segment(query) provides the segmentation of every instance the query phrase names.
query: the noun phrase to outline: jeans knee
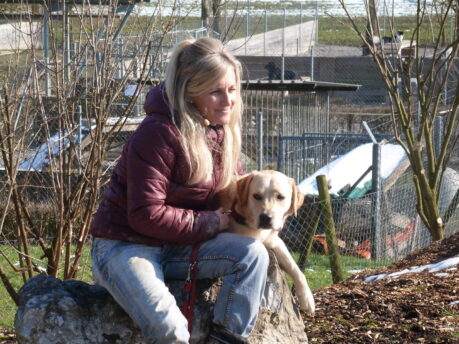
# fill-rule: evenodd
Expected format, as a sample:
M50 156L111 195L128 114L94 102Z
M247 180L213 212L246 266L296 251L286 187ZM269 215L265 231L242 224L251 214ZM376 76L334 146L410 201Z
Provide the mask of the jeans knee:
M261 269L265 269L267 270L269 263L269 255L266 247L258 240L248 246L248 249L247 256L252 258L254 264L255 264Z
M154 342L158 342L168 344L182 344L189 343L190 335L188 331L188 324L184 318L180 314L174 318L170 316L166 318L159 318L152 317L149 324L141 328L143 336L150 341Z

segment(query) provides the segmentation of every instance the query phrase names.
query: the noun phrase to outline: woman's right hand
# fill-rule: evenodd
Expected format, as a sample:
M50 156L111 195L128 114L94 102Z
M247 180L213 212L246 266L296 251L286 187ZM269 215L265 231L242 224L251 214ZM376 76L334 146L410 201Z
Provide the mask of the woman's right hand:
M222 208L220 208L215 211L215 212L219 217L220 223L219 228L221 232L229 227L229 219L230 219L227 211L223 211L225 210Z

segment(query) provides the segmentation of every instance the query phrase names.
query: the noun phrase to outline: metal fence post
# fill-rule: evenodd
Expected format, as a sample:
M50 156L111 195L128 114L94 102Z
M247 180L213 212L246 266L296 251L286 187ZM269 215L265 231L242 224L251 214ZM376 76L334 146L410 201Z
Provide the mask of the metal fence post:
M303 15L303 4L301 1L300 6L300 21L299 30L298 34L299 34L297 41L297 56L299 56L301 52L302 47L301 42L302 44L302 33Z
M286 103L285 105L286 100L285 98L287 92L283 92L281 100L282 108L278 131L278 143L277 160L278 170L284 173L286 172L285 167L285 155L286 153L284 147L284 138L285 130L284 130L286 114Z
M49 9L45 8L44 10L43 29L43 49L45 64L45 94L48 98L51 94L51 80L49 70L50 59L49 54Z
M283 21L282 40L282 46L281 65L281 80L282 84L284 82L285 66L285 42L286 38L285 38L286 18L286 10L284 7L283 14Z
M378 142L373 144L372 165L372 192L373 196L372 209L372 224L371 228L372 248L372 258L376 260L381 259L381 254L384 250L383 246L385 237L381 230L381 146Z
M263 47L264 54L262 55L266 56L266 33L268 30L268 26L267 21L268 23L267 16L267 12L265 9L264 14L264 22L265 28L263 34L263 40L264 48Z
M263 147L263 113L264 112L261 111L257 112L257 136L258 134L257 143L258 147L257 148L257 166L258 170L262 170L263 168L263 152L264 154Z
M245 54L247 57L247 45L250 35L250 0L248 0L247 3L246 21L246 36L244 50L245 48Z

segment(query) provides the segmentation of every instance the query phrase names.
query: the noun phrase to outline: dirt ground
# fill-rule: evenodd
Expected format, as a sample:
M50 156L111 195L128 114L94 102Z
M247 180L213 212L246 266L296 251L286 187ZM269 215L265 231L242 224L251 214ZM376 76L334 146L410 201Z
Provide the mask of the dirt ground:
M459 343L459 266L435 273L423 272L424 273L402 275L395 279L388 278L368 283L361 281L362 278L377 274L400 271L415 266L420 266L438 262L459 255L459 233L434 244L429 247L415 252L404 259L382 269L362 272L339 284L314 291L316 303L316 315L312 317L304 316L310 343L347 343L352 344L373 343Z
M459 255L459 233L434 244L429 247L415 252L406 258L382 269L362 272L341 283L314 291L317 309L314 317L304 316L306 328L310 343L356 344L365 343L426 343L459 344L459 266L443 271L441 275L427 272L403 275L395 279L389 278L367 283L360 280L364 277L377 274L400 271L407 268L434 263ZM0 329L0 344L16 343L13 333Z

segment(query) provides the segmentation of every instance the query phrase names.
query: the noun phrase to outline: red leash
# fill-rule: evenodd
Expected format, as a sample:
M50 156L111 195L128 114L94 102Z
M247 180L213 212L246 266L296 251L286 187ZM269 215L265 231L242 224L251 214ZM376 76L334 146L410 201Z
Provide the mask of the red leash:
M196 280L198 269L198 261L197 261L199 250L199 244L195 244L192 248L192 252L191 254L187 277L185 281L185 291L187 294L187 300L184 302L182 311L188 322L188 330L191 335L192 331L192 325L193 321L194 309L196 297Z

